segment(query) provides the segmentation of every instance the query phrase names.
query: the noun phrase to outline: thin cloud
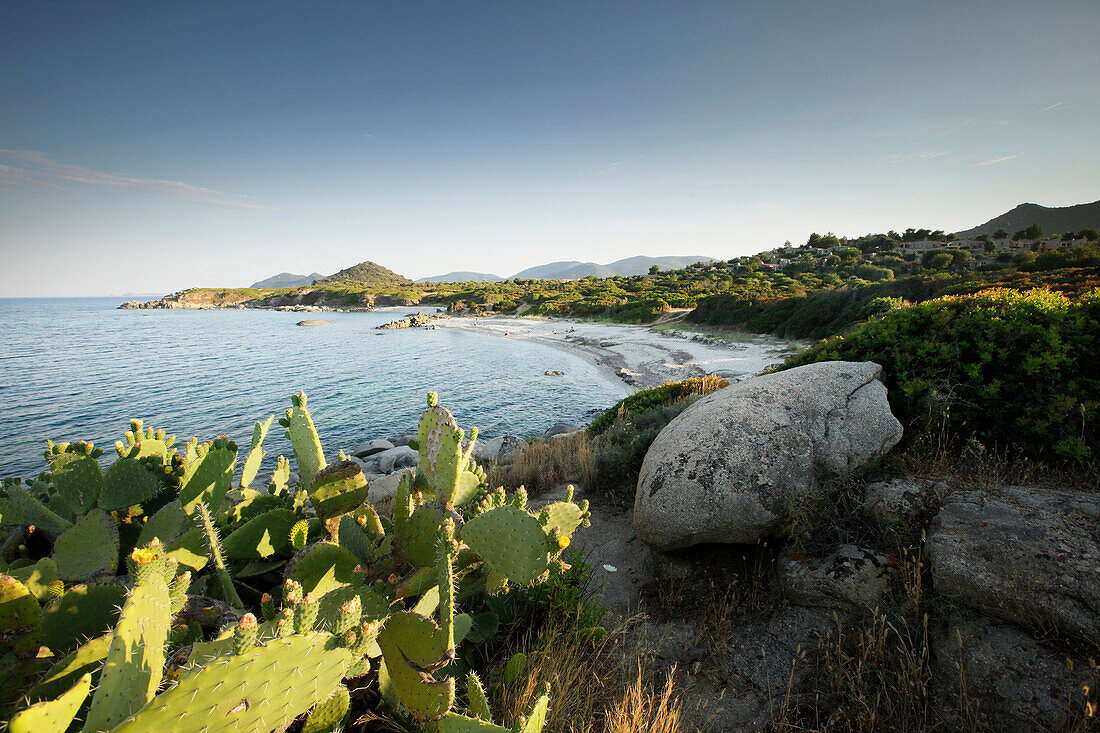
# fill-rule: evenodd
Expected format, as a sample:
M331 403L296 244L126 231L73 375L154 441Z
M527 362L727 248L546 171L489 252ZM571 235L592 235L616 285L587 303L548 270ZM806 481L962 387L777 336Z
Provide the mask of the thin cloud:
M1063 106L1064 102L1059 102L1035 111L1031 114L1038 114L1056 109Z
M0 149L0 165L0 186L9 190L30 187L64 189L74 186L89 186L130 190L166 196L194 203L234 208L269 210L274 208L258 203L253 196L235 195L179 181L115 174L55 161L40 151Z
M889 155L886 158L889 162L894 163L906 162L914 160L939 158L947 154L942 151L911 151L913 152L897 153Z
M997 164L1020 157L1022 154L1019 153L1010 155L994 157L971 165L971 167L988 166Z
M617 161L610 164L604 168L599 171L599 175L606 175L626 165L627 165L628 161L622 160L624 161Z

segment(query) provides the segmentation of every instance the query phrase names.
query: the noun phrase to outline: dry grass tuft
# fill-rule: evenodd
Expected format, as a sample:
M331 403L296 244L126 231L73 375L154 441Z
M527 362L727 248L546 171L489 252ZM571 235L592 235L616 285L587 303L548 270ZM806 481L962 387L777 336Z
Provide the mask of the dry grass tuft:
M652 653L635 632L639 620L633 619L598 639L572 630L564 623L553 623L524 637L510 652L524 652L529 659L524 674L507 687L496 678L489 691L494 711L499 710L505 725L515 725L529 710L548 682L551 686L551 703L545 731L549 733L642 733L647 730L662 733L682 732L680 701L671 674L660 684L648 669L647 661Z
M679 733L682 729L682 718L681 702L675 694L675 667L671 668L666 675L664 685L656 692L639 664L636 677L621 700L608 714L605 729L609 733Z
M595 471L595 452L592 439L585 430L570 435L535 441L515 456L510 467L493 464L490 468L489 485L510 488L523 486L533 495L565 483L579 483L589 486Z

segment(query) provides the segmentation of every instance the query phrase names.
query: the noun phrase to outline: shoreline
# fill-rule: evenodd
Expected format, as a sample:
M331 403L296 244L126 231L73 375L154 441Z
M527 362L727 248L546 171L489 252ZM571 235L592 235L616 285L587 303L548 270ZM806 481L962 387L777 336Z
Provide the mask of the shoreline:
M733 381L746 379L779 362L803 344L767 336L746 336L749 340L725 342L701 331L686 328L679 331L671 329L654 330L652 326L580 321L571 319L495 316L487 317L458 316L432 322L435 328L471 331L503 338L528 339L574 354L595 366L605 378L627 389L629 393L657 386L671 380L679 380L713 373Z

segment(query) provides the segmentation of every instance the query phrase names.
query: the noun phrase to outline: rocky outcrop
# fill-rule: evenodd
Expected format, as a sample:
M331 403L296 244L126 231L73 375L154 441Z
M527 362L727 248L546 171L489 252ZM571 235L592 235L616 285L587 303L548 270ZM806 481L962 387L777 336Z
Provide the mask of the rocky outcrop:
M846 612L865 613L877 608L888 590L890 578L898 561L894 558L846 543L824 557L805 557L797 553L786 553L781 557L777 579L780 588L789 602L795 605Z
M570 434L583 429L582 426L573 423L565 422L557 422L546 430L543 434L543 439L548 439L557 436Z
M364 459L387 450L394 448L395 444L389 441L381 439L375 439L359 445L350 453L355 457Z
M935 591L992 616L1034 627L1054 627L1064 634L1093 643L1100 638L1100 495L1081 492L1058 491L1029 487L1011 487L993 493L979 491L961 492L951 496L933 521L928 550Z
M1075 660L1044 646L1011 625L990 623L982 618L938 630L931 638L933 679L931 698L938 702L944 719L969 729L977 726L962 726L963 721L980 719L988 728L1013 732L1086 730L1073 727L1087 716L1085 686L1096 689L1100 676L1083 658ZM970 710L959 710L960 702Z
M929 517L931 512L940 504L947 491L947 485L926 480L918 480L906 478L896 478L888 481L868 484L865 491L864 511L882 524L899 523L913 523Z
M511 434L496 438L476 441L473 455L474 459L481 463L494 462L503 465L511 464L517 454L529 446L527 441Z
M890 412L880 366L872 363L822 362L763 376L719 390L693 404L663 430L651 446L642 464L635 500L635 528L638 536L655 549L666 550L707 542L745 543L780 533L792 493L816 485L820 469L841 474L859 470L886 453L901 439L902 427Z
M448 315L439 313L429 314L419 312L400 319L392 320L388 323L376 326L377 329L398 329L423 327L429 325L431 321L438 319L450 318Z

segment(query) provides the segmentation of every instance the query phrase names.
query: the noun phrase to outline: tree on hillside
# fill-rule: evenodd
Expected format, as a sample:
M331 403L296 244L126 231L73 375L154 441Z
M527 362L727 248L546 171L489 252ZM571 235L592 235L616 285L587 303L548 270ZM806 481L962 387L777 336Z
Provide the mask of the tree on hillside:
M1038 223L1033 223L1025 229L1023 231L1025 239L1038 239L1042 237L1043 229Z
M649 275L657 275L660 271L660 267L654 263L649 269Z
M998 240L1002 240L1008 238L1008 232L1003 228L998 228L993 234L993 239Z
M1091 242L1094 242L1100 240L1100 232L1093 228L1084 228L1076 235L1080 238L1083 238Z

